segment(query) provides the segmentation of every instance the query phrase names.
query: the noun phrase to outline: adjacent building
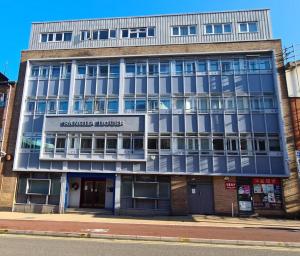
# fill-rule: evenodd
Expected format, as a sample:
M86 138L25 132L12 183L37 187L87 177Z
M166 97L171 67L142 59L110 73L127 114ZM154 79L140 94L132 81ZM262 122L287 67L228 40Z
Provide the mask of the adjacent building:
M12 118L13 114L16 84L15 82L9 80L5 75L0 72L0 210L11 210L13 205L15 188L16 182L16 174L12 172L13 164L13 160L14 146L12 146L10 142L11 132Z
M294 214L300 209L291 196L290 186L297 178L293 136L285 80L284 67L281 61L281 41L273 38L269 10L249 10L224 12L150 16L32 23L29 49L22 52L22 56L16 105L20 112L18 131L15 135L16 145L13 171L18 174L14 211L63 212L73 208L88 208L106 209L118 214L255 214L273 215Z

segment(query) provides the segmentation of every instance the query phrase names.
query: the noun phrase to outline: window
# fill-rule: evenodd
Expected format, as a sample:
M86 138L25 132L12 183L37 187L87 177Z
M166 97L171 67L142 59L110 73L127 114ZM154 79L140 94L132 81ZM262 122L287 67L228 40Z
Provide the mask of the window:
M103 99L96 99L95 104L95 112L98 113L105 113L105 100Z
M164 62L166 63L160 63L160 74L164 74L162 75L166 74L169 74L170 72L170 67L169 62Z
M158 110L158 100L156 99L149 99L148 102L148 111L153 112Z
M174 106L174 109L179 110L184 110L184 99L182 98L177 98L173 99L174 104L173 108Z
M125 112L130 112L128 113L133 112L134 112L135 106L135 101L134 99L132 100L125 100Z
M223 139L219 138L214 138L213 141L213 150L222 151L224 150L224 144Z
M147 73L147 64L145 63L137 63L136 66L136 71L137 75L141 75L140 76L148 74Z
M222 110L223 108L223 103L222 98L211 98L211 109L214 110Z
M163 150L170 150L171 148L171 142L170 138L161 138L160 141L160 149Z
M81 40L82 41L89 40L91 38L90 35L90 31L89 31L85 30L87 31L81 31L80 41Z
M159 71L158 66L158 64L150 63L148 65L149 72L148 70L149 74L150 75L158 75Z
M194 151L198 151L199 147L198 142L198 138L187 138L187 150Z
M82 113L82 100L74 100L74 102L73 109L74 113Z
M199 101L199 112L205 113L209 111L209 105L208 98L200 98Z
M273 97L265 97L264 100L264 109L273 109L275 108L275 104L274 99Z
M94 152L97 153L103 153L104 151L105 143L105 139L103 138L95 138L95 147Z
M34 179L28 179L28 185L26 194L31 194L44 195L48 195L49 193L50 184L50 180Z
M97 66L87 66L87 75L90 77L95 77L97 74Z
M259 60L259 66L260 70L272 70L272 66L271 61L269 58L263 58Z
M92 145L92 135L86 134L88 135L83 134L81 138L81 153L91 153Z
M126 63L126 69L125 67L126 73L126 75L135 75L135 64L130 63Z
M238 139L232 138L227 138L227 145L226 145L227 147L227 151L238 151Z
M66 114L68 111L68 101L66 100L61 100L63 101L59 101L59 113L62 114Z
M89 113L87 114L93 113L94 110L93 109L94 104L93 103L93 99L89 98L91 99L86 99L84 103L84 113Z
M195 35L197 34L197 30L196 25L186 25L184 26L173 26L172 29L172 36L186 36Z
M157 150L158 148L158 139L156 138L148 138L148 149L151 150Z
M254 141L254 148L256 152L265 152L266 150L266 140L263 138L255 138Z
M71 70L72 68L71 64L65 64L64 66L63 64L62 73L62 78L69 78L71 74Z
M187 98L185 101L185 111L188 112L195 112L197 108L197 102L196 98Z
M205 153L205 151L209 151L210 149L210 139L208 138L200 138L200 151L201 149L202 153Z
M108 65L100 65L99 68L99 75L102 77L107 77L108 75Z
M232 61L223 61L221 62L222 72L224 73L233 71L233 68Z
M240 147L241 151L247 151L247 152L252 150L251 144L251 140L245 138L241 138L240 141Z
M195 63L193 62L185 62L185 74L194 74L196 70L195 69Z
M144 143L143 138L134 137L133 139L134 149L135 150L143 150L144 146L143 147Z
M66 138L64 137L57 137L56 142L56 152L64 152L65 150Z
M207 70L207 65L206 61L198 61L197 64L197 71L200 72L206 72Z
M160 102L160 109L163 110L170 110L171 108L171 106L170 99L161 99Z
M117 113L118 111L118 100L116 99L109 99L107 102L107 112L110 113Z
M55 144L55 136L50 134L48 134L46 135L45 146L45 152L54 152Z
M40 41L44 43L47 42L52 42L67 41L71 41L72 39L72 32L59 32L55 33L42 33L40 39L41 37Z
M53 66L51 70L51 78L59 78L60 76L60 67L58 66Z
M48 106L47 113L51 114L55 114L56 112L56 101L54 100L52 101L48 101L47 108Z
M235 102L235 98L227 98L223 99L225 100L225 109L229 111L234 111L236 106Z
M209 63L209 71L214 72L216 72L220 70L219 61L217 60L210 60Z
M175 66L175 71L176 75L179 75L183 73L183 62L181 61L176 61Z
M46 102L44 101L38 101L37 104L37 113L42 114L44 114L46 110Z
M117 138L107 138L106 143L106 152L109 153L116 153L117 149Z
M176 140L176 149L179 150L185 150L185 139L183 138L176 138L175 142Z
M253 98L252 96L251 101L251 109L254 111L258 111L262 109L262 98Z
M122 29L121 32L122 30L121 34L122 38L140 38L151 37L155 36L155 27L142 27L140 28L134 28Z
M76 153L78 148L79 143L79 139L77 135L75 134L71 134L69 135L68 146L68 152L71 153Z
M132 141L130 135L127 137L124 136L122 139L122 149L124 149L128 150L132 149L132 143L131 143Z
M238 110L242 111L244 110L248 110L249 108L249 102L247 97L237 97L237 106Z
M120 72L120 68L119 64L111 64L110 67L110 77L118 77Z
M274 138L270 138L269 141L269 150L272 151L278 151L282 150L280 148L280 143L279 139Z
M112 39L116 38L116 30L114 29L104 29L100 30L94 30L92 36L94 41L95 40L99 40L99 39L101 40Z
M46 67L42 67L40 68L40 72L39 76L43 78L48 78L49 74L49 67L45 66Z
M5 107L6 103L6 99L7 97L6 93L0 93L0 108L1 108Z
M77 74L80 75L85 75L86 73L86 66L78 66L77 69Z
M205 27L205 33L208 34L221 34L230 33L232 32L232 28L230 23L226 23L228 24L207 24Z
M258 26L257 22L246 22L244 23L240 23L239 25L239 29L240 33L251 33L258 32Z
M141 99L137 100L136 101L136 111L138 112L142 112L146 111L146 101Z
M33 101L28 101L27 104L27 112L29 113L33 113L35 109L35 102Z
M37 66L33 66L31 70L31 77L38 77L39 75L39 67Z

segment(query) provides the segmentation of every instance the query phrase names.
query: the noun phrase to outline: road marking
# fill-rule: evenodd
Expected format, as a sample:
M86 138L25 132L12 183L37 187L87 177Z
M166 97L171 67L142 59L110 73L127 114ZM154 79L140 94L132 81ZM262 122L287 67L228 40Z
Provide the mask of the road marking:
M266 246L258 246L238 245L234 245L201 243L177 242L155 241L133 240L106 239L96 238L91 238L87 239L69 237L56 237L46 236L24 235L2 234L0 234L0 237L6 237L27 239L56 240L61 240L78 241L78 239L82 242L114 243L125 244L138 244L157 245L180 246L200 247L213 248L220 248L243 249L262 250L281 251L296 252L300 252L300 248L286 247L287 248L282 247Z
M85 231L95 233L106 233L110 230L108 229L86 229L81 231Z

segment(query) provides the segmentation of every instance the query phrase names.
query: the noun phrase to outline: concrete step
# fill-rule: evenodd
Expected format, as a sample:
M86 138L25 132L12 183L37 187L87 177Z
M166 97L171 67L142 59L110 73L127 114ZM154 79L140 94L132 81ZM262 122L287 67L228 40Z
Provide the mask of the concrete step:
M104 209L86 208L67 208L65 211L66 214L80 214L97 215L113 215L113 211L109 209Z

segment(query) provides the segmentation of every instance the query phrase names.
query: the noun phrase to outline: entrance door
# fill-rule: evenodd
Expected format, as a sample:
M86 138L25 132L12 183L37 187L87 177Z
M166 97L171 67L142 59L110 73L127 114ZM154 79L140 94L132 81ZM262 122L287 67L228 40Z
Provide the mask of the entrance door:
M84 180L83 178L82 182L81 199L80 206L84 208L105 208L105 201L106 181L104 180Z
M213 214L214 212L213 201L213 197L212 184L201 184L193 183L188 185L188 194L189 208L189 212L192 214Z

